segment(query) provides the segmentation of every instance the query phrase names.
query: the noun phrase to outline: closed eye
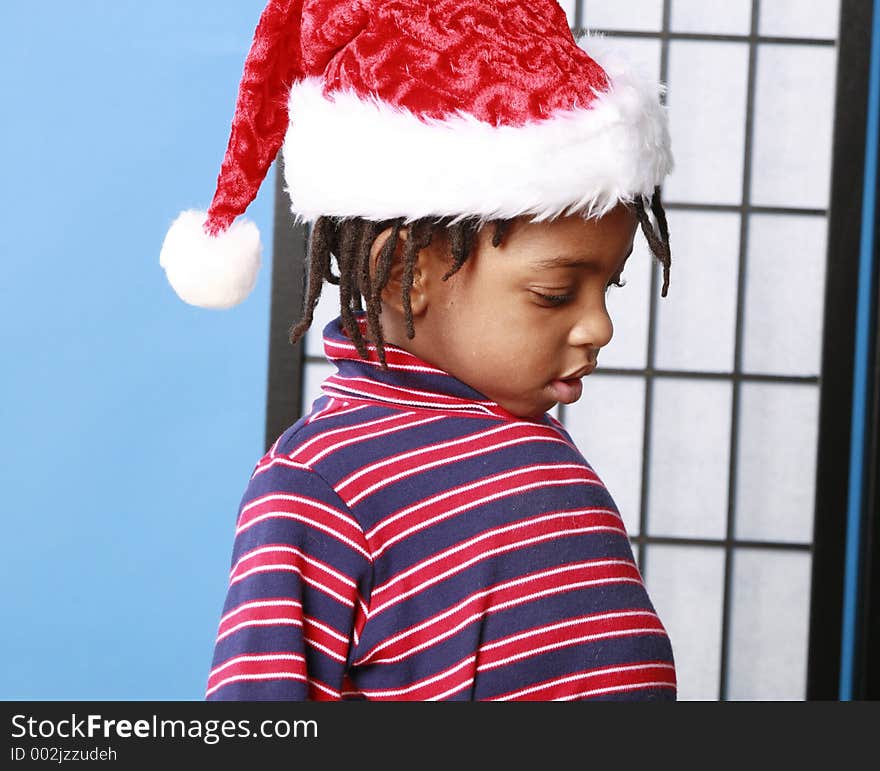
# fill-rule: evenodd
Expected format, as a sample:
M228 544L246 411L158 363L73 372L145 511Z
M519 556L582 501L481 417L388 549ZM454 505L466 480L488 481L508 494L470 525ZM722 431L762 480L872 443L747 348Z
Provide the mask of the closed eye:
M574 294L558 295L547 295L539 293L535 293L541 298L549 302L553 305L561 305L574 299Z

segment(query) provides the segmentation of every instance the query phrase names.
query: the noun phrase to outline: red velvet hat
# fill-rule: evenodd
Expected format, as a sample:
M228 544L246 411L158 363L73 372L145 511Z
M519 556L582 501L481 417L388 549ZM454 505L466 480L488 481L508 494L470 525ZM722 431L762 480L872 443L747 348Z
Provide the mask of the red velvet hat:
M160 260L173 287L184 301L203 307L228 308L242 301L253 289L260 262L260 238L254 223L236 220L253 200L276 155L283 145L285 181L297 222L313 222L320 216L357 216L377 220L403 217L406 223L425 216L479 217L482 221L526 215L537 222L565 214L599 217L620 202L649 197L673 167L666 111L659 100L663 87L627 65L596 35L574 40L564 10L553 0L270 0L260 19L244 69L227 151L208 212L183 212L167 233Z

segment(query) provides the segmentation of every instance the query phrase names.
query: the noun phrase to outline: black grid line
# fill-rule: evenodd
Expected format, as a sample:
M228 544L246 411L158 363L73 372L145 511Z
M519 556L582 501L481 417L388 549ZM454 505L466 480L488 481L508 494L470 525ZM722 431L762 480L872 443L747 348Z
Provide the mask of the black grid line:
M668 19L665 14L665 0L664 1L664 29L656 31L632 30L626 30L603 28L577 28L572 31L577 36L588 31L613 37L628 38L637 38L653 40L670 41L728 42L758 44L834 47L837 41L835 39L774 36L764 36L756 34L754 18L751 33L747 35L706 33L673 32L666 29Z
M708 547L729 548L742 548L765 549L809 552L813 550L813 543L778 541L698 537L647 535L632 535L631 540L643 544L702 546Z
M665 210L685 210L711 212L736 213L745 215L754 214L763 214L782 215L827 217L828 209L803 208L797 207L765 206L741 204L721 204L686 202L663 201Z
M656 378L670 378L715 380L727 382L737 380L745 382L802 385L819 385L820 379L818 375L792 375L738 372L718 372L691 370L669 370L649 368L622 368L604 367L590 375L590 379L612 376L644 377L650 375ZM311 364L328 364L326 358L320 355L310 354L304 357L305 362Z

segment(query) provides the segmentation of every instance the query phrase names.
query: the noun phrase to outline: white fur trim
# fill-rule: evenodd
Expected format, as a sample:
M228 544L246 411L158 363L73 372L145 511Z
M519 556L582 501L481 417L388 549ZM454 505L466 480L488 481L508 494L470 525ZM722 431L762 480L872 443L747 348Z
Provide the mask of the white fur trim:
M462 112L442 120L422 121L409 111L392 107L375 97L364 100L351 91L338 91L325 98L320 77L310 77L293 85L289 99L290 124L283 145L285 181L297 222L312 222L320 216L360 216L375 220L404 216L406 222L425 216L479 216L485 220L530 214L535 222L581 211L584 216L601 216L620 202L651 194L673 167L666 109L658 100L663 87L633 68L595 34L580 44L605 70L612 84L608 92L598 92L590 107L555 112L549 119L519 127L490 125Z
M258 228L253 222L246 220L236 221L224 232L214 237L207 235L203 229L207 213L189 209L180 214L167 233L160 254L160 264L165 270L169 282L181 299L190 304L204 308L225 309L238 304L247 297L255 285L261 262L261 246Z

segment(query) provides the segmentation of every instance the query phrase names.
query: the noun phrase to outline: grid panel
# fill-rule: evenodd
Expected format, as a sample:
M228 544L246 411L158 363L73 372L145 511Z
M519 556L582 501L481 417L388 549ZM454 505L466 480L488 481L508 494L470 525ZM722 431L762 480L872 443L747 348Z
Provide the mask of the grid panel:
M733 585L731 620L731 635L736 644L731 647L727 692L730 700L803 700L806 694L807 639L811 581L811 555L807 553L779 552L740 548L733 556Z
M656 318L656 365L664 369L671 369L729 372L733 369L737 304L737 280L741 218L738 213L681 211L675 215L675 248L668 297L658 303Z
M650 450L651 474L650 479L648 531L652 534L706 538L720 538L724 537L727 506L731 388L730 382L683 379L656 378L654 382L654 401Z
M633 244L633 252L627 260L621 278L622 287L612 286L606 296L606 305L613 324L613 335L607 346L599 352L599 365L602 369L627 367L644 370L647 360L647 336L649 320L648 313L652 274L650 251L644 239L636 238Z
M719 693L720 662L717 653L720 645L722 626L722 605L724 574L724 550L718 547L651 545L652 601L673 645L679 700L717 700Z
M565 424L576 444L610 492L623 518L627 531L631 535L639 532L639 513L642 470L638 462L641 455L643 431L641 420L644 413L644 380L636 378L607 376L598 378L585 378L582 397L574 404L565 406Z
M768 651L779 649L806 649L806 629L798 624L759 626L753 637L740 636L741 626L732 627L732 607L736 600L740 619L749 611L749 597L743 593L741 575L734 576L734 556L756 548L768 571L781 564L803 564L808 575L812 557L808 531L815 515L808 491L796 520L790 487L793 471L784 461L787 445L773 455L776 471L770 493L765 492L770 482L763 483L764 496L773 504L790 508L768 527L744 514L740 525L735 516L740 496L743 508L752 505L760 486L743 486L749 463L758 463L749 453L751 448L762 448L767 456L773 451L766 446L775 433L800 440L799 468L801 486L809 489L815 480L804 486L803 473L814 476L809 455L815 457L816 417L810 406L817 404L819 381L816 360L821 323L824 282L825 219L827 215L836 59L836 24L826 23L821 28L790 24L784 28L769 22L779 8L769 8L762 14L763 2L731 3L718 15L716 5L675 0L664 0L662 29L655 33L646 31L646 25L627 23L618 17L613 27L595 30L622 39L661 41L661 81L669 83L670 116L677 168L664 187L673 241L673 278L669 298L658 300L660 269L654 265L648 306L647 363L646 368L607 368L600 355L600 367L591 378L628 376L645 382L645 431L642 462L643 475L639 533L630 533L639 554L639 564L653 597L674 595L675 582L661 549L680 545L682 564L687 565L690 554L717 543L723 556L723 591L719 601L722 623L716 656L719 664L717 698L728 699L728 679L735 699L749 688L749 672L741 666L743 648L765 658L752 664L759 670L774 658ZM685 455L695 455L681 440L681 425L674 428L680 440L656 437L671 421L662 417L660 377L668 382L685 378L707 387L727 383L730 398L715 405L720 418L703 425L704 440L728 447L726 506L723 532L712 537L692 537L657 528L656 477L693 483L693 474L677 471L670 457L658 457L654 449L679 442ZM692 299L694 279L703 264L724 266L733 302L722 300L722 313L727 319L711 329L722 329L720 347L717 335L708 335L718 348L730 352L729 340L734 340L728 366L714 373L706 364L719 354L710 344L686 363L658 357L668 340L671 359L692 357L689 341L674 341L669 332L657 333L664 319L680 318L679 328L684 328L687 302L699 309L699 301ZM786 432L777 421L760 419L762 405L756 406L755 394L762 388L792 389L804 397L792 403L801 413L800 433ZM708 157L719 150L701 148L705 125L714 125L717 131L741 138L739 159L724 158L720 175L728 174L725 191L722 197L712 163L699 163L699 152ZM747 52L739 67L716 68L715 83L707 87L701 56L687 56L687 46L698 42L708 57L730 43ZM714 243L700 250L689 226L697 212L729 214L734 218L723 238L717 231ZM781 698L799 698L797 683L804 685L805 673L796 655L778 661L780 669L770 688L778 687ZM773 166L785 168L798 153L803 167L815 160L812 172L800 170L801 177L788 176L788 197L766 195L774 189ZM812 132L813 139L775 149L772 141L793 127L784 124L800 120L795 131ZM784 269L790 286L792 269L798 273L791 301L779 297L777 275ZM787 227L794 220L804 225L782 251L780 247ZM693 665L686 644L676 658L681 673ZM802 87L810 79L797 71L796 62L805 62L813 78L815 92ZM589 28L593 0L582 1L579 15ZM713 87L717 93L733 92L733 105L721 103L709 93ZM715 245L724 241L733 257L719 262ZM786 308L796 308L797 319L810 319L804 324L793 323L783 317ZM783 601L788 584L781 575L774 601ZM680 698L701 698L686 684L680 682ZM738 113L737 123L718 118L718 110ZM776 104L766 106L781 83L787 88ZM699 619L693 619L694 629L684 627L682 634L700 636ZM755 125L772 106L777 120ZM736 654L738 667L728 676L729 660ZM756 140L763 153L758 163L753 163ZM670 618L688 618L688 614L672 608ZM676 103L683 105L681 122L676 122ZM708 193L700 189L707 178L714 183ZM744 362L771 366L744 369ZM827 0L834 7L833 18L837 18L839 2ZM720 279L708 283L714 290L724 282ZM575 412L569 407L562 412L571 420ZM741 672L743 676L740 691L734 680ZM758 105L758 81L764 84ZM657 571L652 570L654 555L658 554ZM705 98L696 92L703 81ZM757 614L762 610L757 604L750 610ZM700 265L682 267L689 260ZM661 416L652 430L655 413ZM801 185L793 195L791 185ZM625 358L619 350L614 357ZM676 87L676 68L680 73Z
M753 214L749 226L748 265L749 278L746 289L744 313L743 368L748 372L818 376L821 366L827 239L827 220L825 216L805 215L775 215Z
M668 101L670 124L676 168L663 187L668 200L693 200L714 204L737 204L741 203L745 137L745 120L749 47L746 43L682 40L669 43Z
M797 543L809 542L812 538L818 430L818 390L815 386L765 383L745 383L741 386L740 441L736 469L737 481L736 494L735 535L739 539L785 541Z
M726 0L722 3L705 2L707 0L672 0L670 25L672 30L678 32L707 33L745 35L749 33L751 21L751 0Z
M591 0L584 4L583 20L586 26L594 28L637 30L654 32L662 29L663 19L663 0L629 0L623 3L618 0Z
M812 46L768 44L757 46L758 65L755 98L755 124L753 157L752 202L766 206L789 206L824 209L828 206L830 187L833 120L836 72L836 49Z
M837 37L840 12L840 0L760 0L759 29L761 35L818 38L828 38L833 39Z

